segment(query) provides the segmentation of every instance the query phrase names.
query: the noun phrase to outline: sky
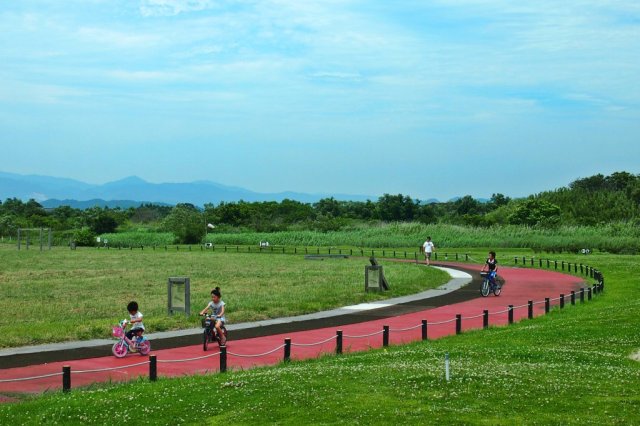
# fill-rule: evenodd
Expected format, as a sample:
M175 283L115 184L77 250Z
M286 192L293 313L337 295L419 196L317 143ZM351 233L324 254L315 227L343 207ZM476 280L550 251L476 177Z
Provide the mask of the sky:
M537 0L533 2L498 0L289 0L0 0L0 171L67 177L100 184L135 174L150 182L185 182L207 180L263 192L295 191L311 193L380 195L401 193L420 199L445 199L468 194L485 198L496 192L515 197L564 186L577 178L623 170L640 174L640 3L636 0Z

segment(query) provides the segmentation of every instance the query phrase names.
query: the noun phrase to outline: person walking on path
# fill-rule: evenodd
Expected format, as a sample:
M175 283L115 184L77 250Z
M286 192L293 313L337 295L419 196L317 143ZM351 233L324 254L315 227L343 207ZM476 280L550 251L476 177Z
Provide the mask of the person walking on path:
M435 251L435 246L431 240L431 236L428 236L427 239L423 245L423 250L425 257L425 263L430 266L430 261L433 251Z

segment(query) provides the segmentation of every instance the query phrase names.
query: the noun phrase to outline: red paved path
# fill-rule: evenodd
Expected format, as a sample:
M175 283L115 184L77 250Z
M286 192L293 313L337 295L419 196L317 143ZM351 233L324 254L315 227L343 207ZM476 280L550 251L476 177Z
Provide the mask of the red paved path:
M502 267L499 274L507 281L500 296L479 297L469 301L390 318L342 326L344 337L343 344L344 352L359 351L382 346L382 333L366 338L348 338L381 331L384 325L390 326L390 344L400 344L421 339L421 327L408 331L393 331L419 325L423 319L428 320L429 339L455 334L455 321L438 325L433 323L455 319L456 314L463 314L462 329L482 328L482 314L484 309L489 310L490 325L507 324L508 318L507 309L508 305L523 306L514 310L514 321L527 317L527 301L543 302L545 297L556 298L562 293L568 296L570 291L579 289L584 279L551 271ZM245 368L279 363L283 358L283 348L270 355L252 358L242 358L232 354L258 354L267 352L283 344L285 336L292 339L291 359L313 358L322 353L335 352L335 339L318 346L295 346L295 344L314 343L336 336L336 327L228 342L228 368ZM87 385L95 382L127 380L140 375L148 375L148 364L109 372L73 373L77 371L125 366L148 360L134 353L120 360L105 353L105 357L54 363L0 370L0 380L29 377L62 372L62 365L71 365L73 387ZM158 375L163 376L174 376L217 371L219 367L219 357L215 356L199 360L175 363L164 363L168 361L198 357L217 352L217 348L205 354L201 345L153 351L158 360ZM10 383L0 383L0 393L14 392L35 393L62 388L62 377L58 375L53 377ZM544 303L534 305L534 315L544 314ZM480 270L480 266L464 264L464 268ZM473 319L465 318L479 316Z

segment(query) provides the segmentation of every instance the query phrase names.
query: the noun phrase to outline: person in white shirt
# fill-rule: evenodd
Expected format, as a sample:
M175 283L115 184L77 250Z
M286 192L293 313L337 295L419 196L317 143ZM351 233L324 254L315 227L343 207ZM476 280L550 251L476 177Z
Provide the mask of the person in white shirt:
M435 246L431 240L431 237L429 236L423 245L423 250L425 257L425 263L430 266L430 259L432 254L435 250Z

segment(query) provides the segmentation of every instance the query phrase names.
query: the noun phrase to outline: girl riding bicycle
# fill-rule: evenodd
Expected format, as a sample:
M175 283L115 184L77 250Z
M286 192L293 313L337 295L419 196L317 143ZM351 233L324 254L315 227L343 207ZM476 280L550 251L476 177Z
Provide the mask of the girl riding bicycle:
M496 258L496 254L494 251L490 251L489 256L486 261L481 271L482 272L489 271L488 277L492 286L496 286L496 277L498 268L497 266L498 262Z
M204 315L206 311L210 309L215 319L215 327L220 337L220 345L226 345L226 339L225 335L222 331L222 327L224 326L225 320L224 313L225 315L225 302L221 300L221 294L220 289L221 288L217 287L211 291L211 301L207 305L200 313L200 315Z

